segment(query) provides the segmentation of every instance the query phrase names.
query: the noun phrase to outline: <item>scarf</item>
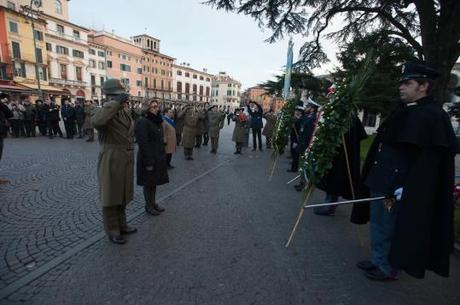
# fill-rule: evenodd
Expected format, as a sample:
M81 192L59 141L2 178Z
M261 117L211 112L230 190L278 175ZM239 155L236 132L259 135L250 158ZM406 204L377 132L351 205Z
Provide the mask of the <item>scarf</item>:
M165 121L173 127L176 128L176 126L174 120L173 120L165 115L162 116L162 117L164 121Z

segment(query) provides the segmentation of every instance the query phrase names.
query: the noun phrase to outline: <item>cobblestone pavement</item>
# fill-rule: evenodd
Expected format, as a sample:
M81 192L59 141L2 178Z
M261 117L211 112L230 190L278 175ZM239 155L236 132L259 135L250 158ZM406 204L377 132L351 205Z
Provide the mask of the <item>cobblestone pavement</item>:
M353 226L348 222L349 208L339 209L337 216L325 218L306 213L291 248L285 250L284 245L298 211L301 196L285 183L293 176L285 172L289 162L283 157L272 181L268 181L270 152L248 152L237 158L232 153L231 130L227 127L222 134L220 152L216 157L208 153L209 148L200 148L193 162L182 161L182 150L172 159L176 168L170 172L171 183L159 188L159 198L171 194L162 204L168 209L161 217L149 217L139 212L142 208L141 189L136 189L135 199L128 211L130 217L139 215L130 222L140 230L123 246L112 245L103 237L34 280L25 282L24 286L0 301L1 304L312 304L460 304L460 260L456 256L452 261L452 275L448 280L429 273L425 280L416 280L406 276L393 283L377 283L369 281L354 267L355 261L368 257L367 226ZM33 139L7 139L4 158L0 164L0 176L11 178L12 184L0 187L0 252L5 259L0 265L1 290L21 281L27 276L101 233L101 218L97 198L97 184L95 176L95 161L99 145L75 140L37 138ZM323 195L318 192L313 200L319 201Z

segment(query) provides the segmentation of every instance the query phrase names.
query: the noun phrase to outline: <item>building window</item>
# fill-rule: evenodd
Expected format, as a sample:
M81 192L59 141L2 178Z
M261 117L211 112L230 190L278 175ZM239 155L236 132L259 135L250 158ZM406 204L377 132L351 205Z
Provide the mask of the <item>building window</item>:
M96 53L96 51L95 50L90 48L89 50L89 54L91 55L95 55Z
M69 54L69 49L65 47L57 45L56 47L56 51L58 54L62 54L67 55Z
M98 56L101 57L105 57L105 52L103 51L98 51Z
M206 81L209 82L211 81L210 78L206 78Z
M36 62L39 63L43 63L42 50L40 48L36 48L36 53L35 51L36 58Z
M64 34L64 26L57 24L56 27L56 29L59 35L63 36Z
M10 32L17 33L18 33L18 24L16 22L10 21L9 22L9 26Z
M153 79L153 88L156 89L156 79Z
M55 13L62 15L62 4L60 0L55 0Z
M142 74L142 68L137 68L137 70L138 74Z
M6 65L4 64L0 64L0 80L7 80L8 78L6 70Z
M108 68L112 68L112 61L107 61L107 66Z
M210 87L206 87L206 96L209 97L210 93Z
M164 75L162 76L166 75L166 74L165 70L161 70L161 75Z
M77 50L74 49L73 52L73 56L79 58L84 58L84 52Z
M227 90L227 96L231 96L232 95L232 91L231 90Z
M187 72L185 72L185 77L190 77L190 74Z
M92 68L96 68L96 61L92 59L90 59L89 62L89 67Z
M197 92L197 85L195 84L193 84L193 93L196 94Z
M20 77L26 77L25 64L23 63L15 62L14 65L14 75Z
M199 77L200 80L204 80L204 77L202 76Z
M52 51L52 44L50 43L46 43L46 50L48 51Z
M7 1L7 8L14 10L16 10L15 3L11 2L12 1Z
M177 82L177 92L180 93L182 92L182 83L181 82Z
M168 90L169 90L173 89L171 87L171 81L168 81Z
M201 95L202 96L204 92L204 89L202 85L200 85L199 90L199 95Z
M36 40L43 41L43 32L36 30L34 32L34 37Z
M161 89L164 90L164 80L161 80Z
M121 81L123 83L125 87L129 86L129 79L127 78L122 78Z
M102 70L106 69L105 68L105 63L103 61L99 61L98 64L98 68Z
M80 67L76 67L76 78L78 81L82 81L82 68Z
M38 67L38 72L40 80L44 80L45 81L47 80L46 69L47 68L42 67Z
M61 64L59 65L60 67L60 75L61 79L67 80L67 65L65 64Z
M138 87L142 87L142 81L141 80L137 80L136 83L136 84Z
M131 69L130 65L124 64L120 64L120 70L122 71L131 72Z
M96 76L92 74L90 77L91 85L94 86L96 85L95 77Z
M16 42L13 41L12 44L13 58L16 59L21 59L20 44Z
M182 71L181 70L177 70L177 75L182 75Z
M185 85L185 93L188 94L190 93L190 85L191 84L187 83Z
M195 74L193 74L193 79L197 79L197 75Z
M80 32L76 30L73 30L73 37L78 40L80 39Z

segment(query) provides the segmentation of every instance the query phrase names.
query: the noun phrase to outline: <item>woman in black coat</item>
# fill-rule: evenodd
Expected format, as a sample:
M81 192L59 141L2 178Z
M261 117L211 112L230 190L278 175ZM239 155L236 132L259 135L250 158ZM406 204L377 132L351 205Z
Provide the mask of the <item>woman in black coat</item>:
M149 103L146 114L138 120L135 130L135 135L139 148L137 158L137 184L143 186L143 190L145 201L145 209L147 213L156 216L161 214L165 209L161 207L155 202L156 186L164 184L169 182L169 178L167 172L167 165L164 140L163 137L162 118L159 112L159 106L158 101L154 100Z

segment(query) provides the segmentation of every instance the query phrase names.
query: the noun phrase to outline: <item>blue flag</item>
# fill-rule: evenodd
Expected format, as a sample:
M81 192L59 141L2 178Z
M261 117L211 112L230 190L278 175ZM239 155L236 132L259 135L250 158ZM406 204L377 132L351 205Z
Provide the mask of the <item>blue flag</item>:
M285 100L289 98L290 94L291 80L291 73L293 62L293 43L291 38L288 45L287 59L286 70L285 75L283 92L283 96Z

